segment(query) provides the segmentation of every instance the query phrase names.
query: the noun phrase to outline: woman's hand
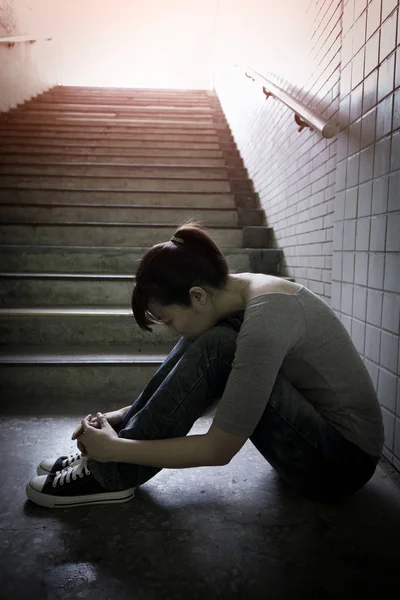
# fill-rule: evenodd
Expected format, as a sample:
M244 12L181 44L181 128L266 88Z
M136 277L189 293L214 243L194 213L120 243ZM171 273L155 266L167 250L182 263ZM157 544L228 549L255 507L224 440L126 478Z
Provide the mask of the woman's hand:
M82 424L76 428L71 437L72 441L78 438L83 432ZM86 456L86 450L82 443L78 441L77 440L77 445L82 455L82 456ZM92 415L90 414L85 417L90 423L93 423L93 426L97 426L95 423L94 419L92 419ZM96 421L97 423L97 418Z
M124 416L125 412L121 409L113 411L109 411L103 415L115 430L120 424ZM85 418L93 428L94 427L100 429L101 427L100 423L97 416L94 417L90 414L85 417ZM71 439L74 440L78 438L83 432L83 428L81 423L72 434ZM82 443L78 441L77 445L83 456L86 456L86 452L85 448Z
M82 420L81 427L82 431L79 436L76 436L78 441L78 448L80 444L84 447L86 456L91 459L101 462L113 462L115 440L118 439L118 435L107 420L105 416L97 412L96 419L96 425L92 424L91 415Z

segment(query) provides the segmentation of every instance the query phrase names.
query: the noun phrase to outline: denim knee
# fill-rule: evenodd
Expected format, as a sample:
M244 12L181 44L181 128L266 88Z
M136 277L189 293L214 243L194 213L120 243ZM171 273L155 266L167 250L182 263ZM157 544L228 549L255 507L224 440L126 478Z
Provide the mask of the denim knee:
M193 351L202 352L206 352L210 358L218 358L232 362L236 349L236 345L238 333L235 329L228 324L223 323L208 329L195 339L192 346Z

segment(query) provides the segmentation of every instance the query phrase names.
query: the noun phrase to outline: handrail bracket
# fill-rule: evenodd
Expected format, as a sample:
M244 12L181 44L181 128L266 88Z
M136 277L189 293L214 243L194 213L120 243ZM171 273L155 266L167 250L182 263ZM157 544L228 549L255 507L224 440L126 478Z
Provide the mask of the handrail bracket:
M264 94L265 94L267 100L268 98L273 96L274 95L270 92L264 87L262 89Z
M312 129L312 127L297 114L295 114L294 117L296 123L299 127L297 132L301 132L304 128L308 128Z

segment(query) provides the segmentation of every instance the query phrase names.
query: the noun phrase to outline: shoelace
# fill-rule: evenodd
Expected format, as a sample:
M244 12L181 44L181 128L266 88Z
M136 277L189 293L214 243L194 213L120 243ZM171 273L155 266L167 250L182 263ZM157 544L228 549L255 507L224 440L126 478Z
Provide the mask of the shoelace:
M62 462L63 468L64 469L70 466L72 462L76 462L75 461L80 459L81 458L81 454L82 453L78 452L77 453L69 455L68 458L64 459L63 464Z
M73 467L68 467L62 471L58 471L53 481L52 486L54 489L59 484L61 487L65 483L70 483L71 479L76 481L77 477L83 478L85 474L88 475L91 473L87 466L87 457L82 457L81 463Z

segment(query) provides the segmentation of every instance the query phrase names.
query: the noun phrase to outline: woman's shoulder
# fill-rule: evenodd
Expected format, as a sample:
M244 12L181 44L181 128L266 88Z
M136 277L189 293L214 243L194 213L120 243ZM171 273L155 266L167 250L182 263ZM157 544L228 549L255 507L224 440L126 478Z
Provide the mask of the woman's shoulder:
M303 286L280 277L263 274L255 274L249 273L248 278L249 284L246 290L247 302L249 302L255 298L268 294L274 294L276 293L292 295L297 293Z
M249 274L246 290L247 302L244 318L243 336L239 337L239 342L244 340L246 346L251 343L251 339L266 339L269 343L273 340L280 343L285 343L285 340L291 345L303 336L305 331L305 322L302 307L293 299L288 299L304 289L304 286L275 276L260 274Z

